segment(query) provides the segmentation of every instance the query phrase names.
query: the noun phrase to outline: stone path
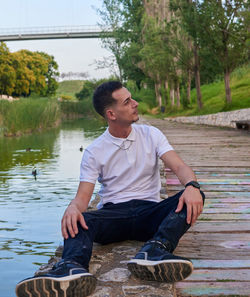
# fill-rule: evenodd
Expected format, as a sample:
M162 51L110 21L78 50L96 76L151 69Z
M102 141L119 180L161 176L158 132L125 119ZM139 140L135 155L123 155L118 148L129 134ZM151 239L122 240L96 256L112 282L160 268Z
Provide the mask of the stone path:
M175 253L192 259L195 267L193 274L186 280L175 285L177 296L250 296L250 132L242 131L226 128L219 128L176 123L161 120L149 119L151 124L161 129L184 161L193 168L206 196L206 200L204 210L197 223L183 236ZM167 194L172 195L182 188L177 178L167 170L166 174L167 188Z

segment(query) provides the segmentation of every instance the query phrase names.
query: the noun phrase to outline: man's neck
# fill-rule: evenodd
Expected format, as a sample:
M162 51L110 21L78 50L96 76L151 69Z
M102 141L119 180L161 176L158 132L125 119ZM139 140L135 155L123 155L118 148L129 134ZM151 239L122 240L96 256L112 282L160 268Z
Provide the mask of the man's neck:
M131 133L132 127L131 125L126 127L120 127L122 126L116 127L118 126L109 125L109 133L113 136L119 138L127 138L130 133Z

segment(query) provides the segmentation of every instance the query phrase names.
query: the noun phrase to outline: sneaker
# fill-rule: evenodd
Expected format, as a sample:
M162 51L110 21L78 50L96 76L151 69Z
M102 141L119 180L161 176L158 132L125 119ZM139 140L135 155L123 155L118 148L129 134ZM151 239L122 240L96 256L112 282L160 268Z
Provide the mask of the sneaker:
M96 284L96 278L78 263L70 261L60 261L46 274L32 277L24 280L17 284L16 289L16 295L19 297L50 297L54 296L61 297L82 297L90 295L94 291Z
M128 268L133 275L138 278L144 280L164 282L169 282L171 283L180 281L188 277L192 273L193 269L193 264L189 259L173 255L173 254L168 251L166 245L159 241L147 241L135 257L128 262Z

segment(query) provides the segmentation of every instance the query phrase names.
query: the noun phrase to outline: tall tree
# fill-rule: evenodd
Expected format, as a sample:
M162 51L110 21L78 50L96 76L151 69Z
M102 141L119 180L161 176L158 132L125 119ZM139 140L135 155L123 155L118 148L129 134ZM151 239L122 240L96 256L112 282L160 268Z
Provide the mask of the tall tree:
M123 34L120 30L123 20L123 15L121 9L121 5L119 0L104 0L103 5L104 9L98 11L102 19L102 24L100 24L103 30L102 43L104 47L110 51L114 55L103 61L99 62L99 67L110 67L114 70L114 60L118 68L118 74L115 73L122 82L123 80L123 70L121 66L121 60L123 49L123 41L118 34Z
M220 0L216 1L212 0L205 0L200 2L198 10L200 27L199 28L199 37L203 46L207 47L219 60L224 73L224 78L226 98L226 103L230 103L232 102L230 86L230 74L243 58L246 52L247 29L243 12L248 11L250 5L250 1L240 0L230 0L224 1Z
M15 87L16 75L15 70L12 65L12 58L8 48L5 43L1 42L0 45L0 94L11 95L13 92Z
M56 77L60 74L57 71L58 66L54 59L54 57L42 52L33 52L26 50L21 50L17 52L11 53L5 44L1 42L0 49L0 94L19 96L29 96L32 92L44 96L54 95L57 87Z
M113 55L114 59L111 57L101 62L101 67L107 67L114 69L115 63L118 67L119 73L118 77L122 80L133 79L139 88L141 83L145 76L137 65L140 61L139 51L141 48L141 21L143 13L143 9L142 0L103 0L103 9L98 11L102 19L102 26L104 30L108 28L112 30L112 38L110 38L110 33L104 34L102 40L103 46L109 50Z
M200 75L200 57L199 52L201 47L198 33L198 29L200 25L199 22L197 7L198 5L198 0L171 0L171 9L178 12L180 16L181 25L186 31L192 39L192 46L190 43L190 48L194 49L193 50L194 62L193 66L193 70L195 78L195 82L197 98L197 104L199 109L201 109L203 105L202 100L201 88Z
M57 77L59 76L58 67L58 65L54 58L55 57L44 52L38 52L39 55L44 59L47 66L46 72L44 73L45 77L46 88L43 89L43 95L48 96L56 95L55 94L58 87Z

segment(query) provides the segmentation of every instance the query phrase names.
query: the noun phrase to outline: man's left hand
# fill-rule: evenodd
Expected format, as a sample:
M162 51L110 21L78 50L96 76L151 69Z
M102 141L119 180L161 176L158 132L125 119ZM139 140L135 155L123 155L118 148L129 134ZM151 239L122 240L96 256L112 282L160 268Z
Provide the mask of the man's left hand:
M201 194L199 190L191 186L188 186L184 191L179 200L179 202L175 212L180 212L185 204L186 204L187 210L187 223L193 225L196 221L198 217L201 213L203 209L203 200Z

